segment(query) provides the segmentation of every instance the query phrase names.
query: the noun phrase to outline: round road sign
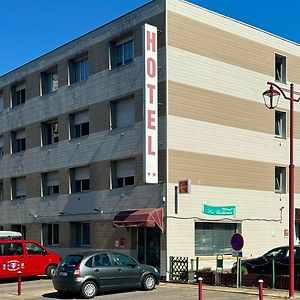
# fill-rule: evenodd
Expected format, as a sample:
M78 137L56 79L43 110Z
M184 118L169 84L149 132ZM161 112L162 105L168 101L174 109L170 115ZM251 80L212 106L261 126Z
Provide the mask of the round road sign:
M236 233L232 235L231 240L231 245L233 249L233 250L238 251L239 251L243 248L244 242L244 240L241 234L240 233Z

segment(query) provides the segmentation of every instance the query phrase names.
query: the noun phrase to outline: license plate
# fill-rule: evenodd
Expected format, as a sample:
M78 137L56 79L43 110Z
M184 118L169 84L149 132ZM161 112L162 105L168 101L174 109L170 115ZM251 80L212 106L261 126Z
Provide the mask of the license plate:
M67 272L59 272L58 275L61 276L67 276Z

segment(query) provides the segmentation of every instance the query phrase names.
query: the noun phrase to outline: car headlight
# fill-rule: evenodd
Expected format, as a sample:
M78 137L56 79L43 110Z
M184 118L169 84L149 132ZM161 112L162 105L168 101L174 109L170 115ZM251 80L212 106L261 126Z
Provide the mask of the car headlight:
M159 273L158 269L154 267L154 271L157 273Z

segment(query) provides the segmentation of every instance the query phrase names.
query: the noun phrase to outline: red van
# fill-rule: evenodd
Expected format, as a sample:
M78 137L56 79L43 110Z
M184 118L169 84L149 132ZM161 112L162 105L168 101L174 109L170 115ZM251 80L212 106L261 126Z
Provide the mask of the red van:
M57 254L49 251L43 246L37 242L33 240L11 239L7 239L3 240L0 240L0 278L18 277L18 271L21 271L21 276L27 276L46 275L51 278L53 277L55 270L57 266L61 261L61 257Z

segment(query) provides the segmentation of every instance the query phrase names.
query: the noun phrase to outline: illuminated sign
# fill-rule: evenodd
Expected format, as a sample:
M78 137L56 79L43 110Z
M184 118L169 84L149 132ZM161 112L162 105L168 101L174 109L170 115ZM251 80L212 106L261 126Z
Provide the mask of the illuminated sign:
M189 193L190 195L191 191L191 180L187 179L183 179L185 180L179 180L178 185L179 189L179 193Z
M144 66L144 181L147 183L158 183L158 112L157 108L158 98L158 85L157 74L158 70L157 63L157 27L148 24L144 24L143 31Z
M236 207L234 206L212 206L205 204L203 204L202 208L202 212L205 214L211 215L226 216L235 216L236 212Z

